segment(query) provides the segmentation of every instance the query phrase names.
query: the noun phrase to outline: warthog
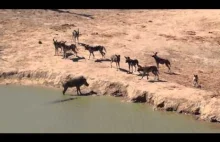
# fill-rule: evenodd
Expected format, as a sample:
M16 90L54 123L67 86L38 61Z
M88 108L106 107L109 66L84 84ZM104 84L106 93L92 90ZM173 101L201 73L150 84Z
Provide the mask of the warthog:
M76 87L77 91L77 95L79 95L79 92L81 96L82 94L80 88L82 85L89 86L89 84L87 82L86 78L83 76L80 76L70 79L64 83L62 85L64 89L63 91L63 95L65 95L65 93L69 87Z

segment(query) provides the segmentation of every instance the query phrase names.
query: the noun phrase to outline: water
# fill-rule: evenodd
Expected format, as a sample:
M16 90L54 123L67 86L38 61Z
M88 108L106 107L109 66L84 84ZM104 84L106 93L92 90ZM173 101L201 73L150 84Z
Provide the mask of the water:
M45 88L21 86L0 86L0 133L78 133L171 133L179 133L183 132L190 133L197 133L220 132L220 125L206 122L202 122L195 120L191 117L169 112L153 111L151 107L145 104L122 103L119 98L100 96L95 97L91 96L70 96L70 94L63 96L61 92L62 91Z

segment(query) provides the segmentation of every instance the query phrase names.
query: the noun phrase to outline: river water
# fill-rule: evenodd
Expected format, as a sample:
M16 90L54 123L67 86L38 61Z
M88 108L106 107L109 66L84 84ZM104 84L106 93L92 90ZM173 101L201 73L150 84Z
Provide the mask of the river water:
M211 132L216 133L220 132L220 124L216 124L198 121L189 116L182 115L170 112L153 111L152 107L145 104L138 104L121 102L120 98L109 97L105 96L72 96L69 94L63 96L60 90L46 88L25 86L8 85L6 86L0 85L0 133L183 133L209 133Z

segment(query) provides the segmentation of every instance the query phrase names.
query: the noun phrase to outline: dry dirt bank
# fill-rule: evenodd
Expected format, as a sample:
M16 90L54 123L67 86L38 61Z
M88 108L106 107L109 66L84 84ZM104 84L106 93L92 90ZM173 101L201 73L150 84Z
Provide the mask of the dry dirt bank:
M61 10L57 11L51 10L0 10L0 68L1 84L12 83L44 85L59 88L62 78L69 74L86 76L91 86L84 91L95 90L99 95L108 94L123 95L127 100L148 102L158 108L170 111L176 111L182 113L189 113L195 115L200 119L215 122L220 120L220 101L219 96L220 74L220 30L218 29L220 24L220 10L91 10ZM129 67L125 64L124 56L129 56L138 59L141 65L155 65L155 60L151 57L152 53L158 51L158 55L171 61L171 69L175 73L171 75L166 73L167 69L162 65L160 69L160 76L161 82L152 82L153 77L152 74L147 82L146 78L139 80L136 71L133 75L122 71L118 71L114 68L110 68L110 63L106 61L100 62L96 62L92 59L88 60L89 53L79 46L79 56L86 58L79 61L75 56L70 56L65 60L60 56L54 56L54 47L51 39L65 40L69 43L72 43L71 34L73 30L78 28L81 30L80 42L95 45L102 45L106 47L107 51L106 58L109 58L113 53L121 54L121 68L125 70ZM192 74L198 74L203 89L198 89L192 88ZM100 53L95 53L96 59L101 58ZM43 44L38 44L40 40Z
M112 78L105 79L107 80L86 76L91 87L82 87L82 92L85 94L90 95L91 90L98 95L111 95L117 97L124 97L125 100L131 102L136 102L149 103L153 105L155 109L170 111L176 111L179 113L191 114L196 116L196 118L212 122L220 122L219 107L219 100L215 98L211 98L214 93L198 89L189 88L173 83L164 84L158 81L156 86L155 83L148 83L144 82L140 84L133 82L121 81L120 79ZM0 72L0 84L10 84L33 85L37 85L57 88L61 89L62 83L69 74L73 77L76 75L66 72L57 72L38 70L28 71L24 71L12 70L5 72ZM67 94L75 94L76 89L69 89ZM141 86L147 86L144 88Z

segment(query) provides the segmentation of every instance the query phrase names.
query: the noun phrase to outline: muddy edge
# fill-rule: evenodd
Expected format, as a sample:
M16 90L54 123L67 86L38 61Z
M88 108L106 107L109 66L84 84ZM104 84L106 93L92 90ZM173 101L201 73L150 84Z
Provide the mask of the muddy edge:
M194 99L182 98L174 98L173 95L168 96L166 95L160 95L160 92L155 94L155 90L151 90L145 89L147 90L140 89L132 84L122 82L116 81L118 82L101 80L90 77L86 77L90 85L89 87L83 86L81 90L85 93L85 92L89 92L93 91L97 95L109 95L117 97L122 97L123 101L137 103L147 103L153 105L154 110L158 110L173 111L184 114L189 114L195 116L196 119L201 120L212 122L220 122L220 116L218 104L217 99L211 97L207 98ZM62 90L62 82L65 81L65 77L69 75L69 76L74 77L73 74L57 72L41 71L24 71L13 70L9 71L0 71L0 85L7 85L12 84L42 86L47 87L51 87L56 88ZM68 90L69 93L73 93L73 88ZM172 90L169 91L172 92Z

